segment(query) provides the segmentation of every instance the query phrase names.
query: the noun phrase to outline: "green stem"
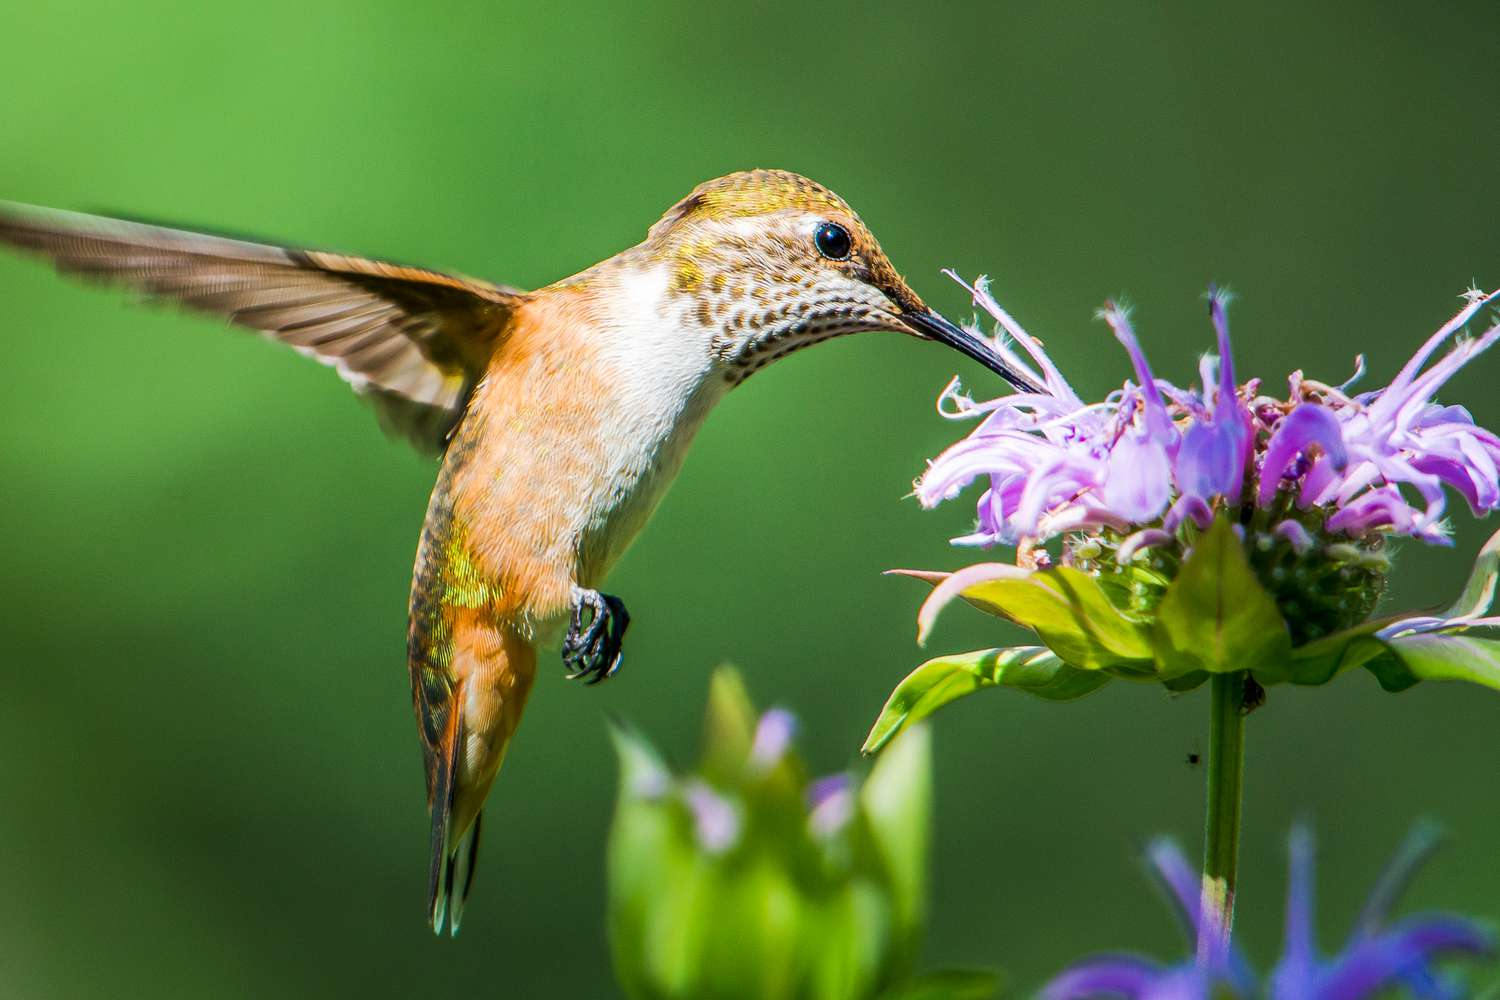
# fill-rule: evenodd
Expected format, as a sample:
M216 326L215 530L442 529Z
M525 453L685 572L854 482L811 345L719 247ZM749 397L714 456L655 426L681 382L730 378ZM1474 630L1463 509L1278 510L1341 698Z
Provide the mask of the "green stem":
M1202 901L1203 917L1198 944L1199 962L1209 960L1215 953L1224 954L1232 928L1240 833L1243 773L1246 673L1213 674L1211 682L1211 715L1207 765L1207 812L1202 880Z

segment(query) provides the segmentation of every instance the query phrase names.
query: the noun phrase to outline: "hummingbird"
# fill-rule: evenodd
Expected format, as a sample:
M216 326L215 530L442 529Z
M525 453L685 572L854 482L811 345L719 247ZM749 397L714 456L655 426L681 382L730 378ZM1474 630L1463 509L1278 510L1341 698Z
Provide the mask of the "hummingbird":
M255 242L114 219L0 202L0 241L48 259L65 274L226 319L331 367L373 406L385 426L442 459L417 546L409 608L407 659L431 817L427 917L435 933L458 932L474 876L483 806L520 720L537 668L538 650L558 648L568 677L596 684L618 672L629 615L621 599L598 589L675 478L697 429L724 394L773 361L833 337L872 330L902 333L957 349L1023 391L1039 390L992 342L930 310L899 275L859 216L833 191L792 171L757 169L707 180L669 208L639 243L570 277L533 291L387 261Z

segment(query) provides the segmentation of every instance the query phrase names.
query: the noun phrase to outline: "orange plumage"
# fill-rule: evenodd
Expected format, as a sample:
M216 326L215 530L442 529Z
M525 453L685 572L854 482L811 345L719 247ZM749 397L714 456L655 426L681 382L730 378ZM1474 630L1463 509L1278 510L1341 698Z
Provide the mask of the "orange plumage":
M1018 385L1026 385L987 341L933 314L905 284L864 224L836 194L798 174L760 169L708 181L668 210L643 242L573 277L534 292L347 255L289 249L100 218L0 204L0 240L51 259L62 271L225 317L329 365L375 404L387 424L443 456L418 547L410 605L408 660L433 822L428 915L435 929L457 932L473 874L482 806L520 720L536 671L538 649L562 640L563 658L573 675L601 681L617 670L627 615L621 601L596 589L648 518L679 469L696 430L718 399L766 363L833 336L886 329L947 343Z

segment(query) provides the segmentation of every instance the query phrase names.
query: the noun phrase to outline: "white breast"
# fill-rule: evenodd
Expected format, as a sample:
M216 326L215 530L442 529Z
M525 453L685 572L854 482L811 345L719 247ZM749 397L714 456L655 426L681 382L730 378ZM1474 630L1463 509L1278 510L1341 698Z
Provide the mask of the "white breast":
M663 265L621 273L614 301L620 304L593 334L596 356L609 374L612 397L607 408L609 425L598 428L610 440L604 473L597 481L600 493L591 499L589 516L580 533L578 576L582 586L596 587L652 514L681 467L694 434L729 386L717 370L710 348L713 331L701 327L687 298L670 294L670 272Z

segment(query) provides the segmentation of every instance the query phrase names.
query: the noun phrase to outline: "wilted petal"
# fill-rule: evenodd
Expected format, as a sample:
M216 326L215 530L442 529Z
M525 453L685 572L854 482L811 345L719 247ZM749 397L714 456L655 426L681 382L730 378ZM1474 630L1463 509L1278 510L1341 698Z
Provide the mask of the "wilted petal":
M940 610L970 586L998 579L1022 579L1030 575L1029 571L1011 564L999 563L984 563L970 566L949 575L937 584L922 606L918 614L918 642L923 644Z

